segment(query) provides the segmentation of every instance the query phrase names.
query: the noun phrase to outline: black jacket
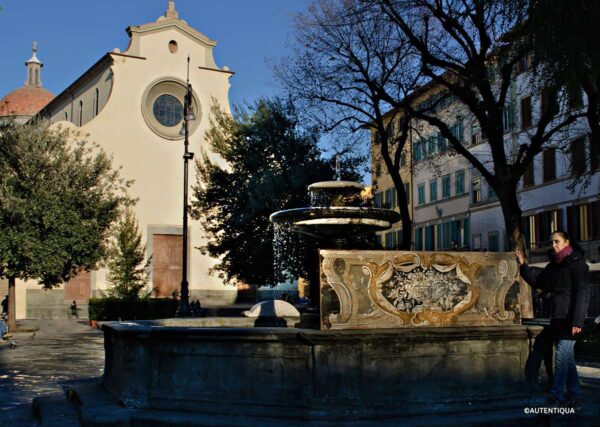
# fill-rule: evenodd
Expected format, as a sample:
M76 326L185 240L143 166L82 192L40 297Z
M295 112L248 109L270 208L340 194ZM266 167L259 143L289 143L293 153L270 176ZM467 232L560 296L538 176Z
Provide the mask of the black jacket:
M574 251L560 263L556 263L550 256L551 261L536 278L527 264L520 265L520 274L528 284L551 294L551 319L567 319L571 325L582 328L586 316L589 303L589 268L582 253L578 251Z

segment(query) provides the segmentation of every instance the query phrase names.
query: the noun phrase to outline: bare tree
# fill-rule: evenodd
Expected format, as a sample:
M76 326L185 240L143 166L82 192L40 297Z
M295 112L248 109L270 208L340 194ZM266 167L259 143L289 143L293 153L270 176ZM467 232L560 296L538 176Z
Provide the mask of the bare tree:
M419 58L420 73L429 80L429 87L439 87L455 98L468 110L487 137L492 164L486 164L463 145L446 122L430 109L423 111L415 101L419 94L403 98L389 92L385 86L379 85L373 89L381 98L395 108L405 111L411 116L437 127L456 152L465 157L486 180L499 198L509 242L514 246L522 242L521 222L522 216L517 194L518 182L532 160L547 144L555 143L559 134L583 115L560 110L556 100L560 89L556 87L546 88L540 113L533 121L516 148L505 142L503 124L510 93L516 86L515 76L519 62L525 60L531 49L530 38L523 33L528 11L516 2L506 2L475 0L376 0L362 2L365 10L376 9L384 13L397 34L398 42L411 47L411 53Z
M402 110L392 108L389 99L402 99L416 87L418 66L410 56L409 46L403 42L384 14L373 8L364 8L358 0L318 0L309 7L308 12L297 19L297 40L294 56L283 61L276 69L276 75L293 97L299 102L308 118L328 131L338 131L350 135L366 130L374 131L377 137L373 147L381 157L394 184L402 220L402 248L409 248L411 241L411 221L407 197L400 172L402 152L409 135L410 117Z
M581 89L586 93L588 102L585 109L593 146L596 152L600 152L600 27L598 23L600 19L600 3L596 0L579 0L575 2L567 2L560 0L514 0L524 2L524 7L531 8L529 24L527 28L533 47L533 58L539 80L549 85L564 85L568 90L564 92L576 101L576 106L580 108Z

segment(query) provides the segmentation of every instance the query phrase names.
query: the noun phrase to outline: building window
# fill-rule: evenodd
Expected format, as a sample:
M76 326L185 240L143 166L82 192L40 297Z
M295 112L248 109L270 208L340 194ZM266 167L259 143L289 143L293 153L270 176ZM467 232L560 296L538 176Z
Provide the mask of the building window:
M413 141L413 160L415 163L419 161L421 158L420 143L419 141L415 141L414 143Z
M384 207L388 209L393 209L397 206L396 199L396 192L394 187L390 188L385 191L385 200Z
M473 179L472 184L472 204L476 204L481 202L481 179L478 177Z
M517 74L520 74L525 72L529 70L529 55L525 55L525 56L519 59L516 65L516 70Z
M416 226L415 231L415 238L414 236L415 244L415 250L419 251L422 250L423 246L422 228Z
M373 197L373 201L374 207L379 208L381 208L383 204L383 193L381 192L376 192Z
M429 183L430 193L430 202L434 202L437 201L437 179L433 180L432 179Z
M592 240L600 240L600 201L574 206L567 207L567 230L572 239L581 241Z
M465 188L464 181L465 183L465 172L463 171L457 171L455 175L455 193L456 195L460 195L464 194Z
M569 108L572 110L579 110L584 107L583 106L583 94L581 88L577 88L576 90L571 91L570 90L568 94L569 104Z
M532 110L531 95L522 99L521 100L521 129L526 130L532 126Z
M478 250L482 249L481 244L481 234L476 234L472 236L472 249L474 250Z
M488 250L492 252L499 252L500 248L499 239L499 234L496 230L495 232L489 232L488 235Z
M462 120L459 116L456 123L449 129L454 137L462 144L464 139L464 133Z
M455 249L467 246L470 239L469 234L469 218L465 218L461 220L454 220L438 224L438 230L437 237L438 241L437 248L441 250Z
M396 231L392 231L385 234L385 248L388 249L393 249L397 248L397 237L398 235Z
M556 153L556 148L549 148L544 150L542 154L543 160L543 182L548 182L556 179L556 159L555 161Z
M558 111L558 104L556 100L556 96L553 90L549 88L544 88L541 93L541 110L543 115L548 113L552 116L556 115Z
M431 136L427 138L428 149L427 150L430 156L432 156L436 153L437 149L437 139L435 136Z
M451 197L451 178L449 174L447 175L442 176L442 198L445 199Z
M418 204L421 205L425 204L425 185L426 184L422 183L418 185Z
M385 129L388 137L388 141L392 142L395 139L396 135L396 130L395 121L393 120L391 120Z
M65 112L64 115L64 120L67 121L68 121L68 112Z
M585 172L586 168L585 143L584 137L581 137L576 139L571 142L571 158L572 174L576 176L580 176Z
M596 145L592 143L591 138L587 138L588 143L589 147L590 158L591 168L592 171L596 171L600 166L600 153L597 146Z
M79 110L78 125L81 126L82 126L83 122L83 102L84 101L80 100L79 105Z
M183 106L179 100L175 96L168 94L163 94L158 97L154 103L153 108L153 112L154 116L159 123L164 126L169 127L175 126L181 122L183 118Z
M374 144L377 145L381 143L381 137L379 131L375 131L374 134Z
M381 162L376 160L374 173L376 177L380 177L381 175Z
M186 93L186 87L185 82L160 78L147 86L142 97L142 114L145 121L149 128L160 137L166 140L181 140L184 136L181 131L181 123L183 119L183 104ZM189 131L189 135L193 135L199 124L203 122L201 118L202 116L201 106L194 92L192 90L191 104L196 120L190 121Z
M100 89L96 88L95 93L94 112L94 116L97 116L99 112L99 90Z
M515 125L514 111L514 107L512 103L511 104L505 105L503 112L503 129L505 132L513 129Z
M437 151L441 153L444 153L447 149L447 142L446 137L445 139L440 131L437 135Z
M532 160L526 167L523 177L523 188L527 188L531 187L535 185L534 174L534 164Z
M424 250L427 251L431 251L435 250L435 226L433 225L429 225L424 228L425 240Z
M543 212L533 215L527 216L523 218L523 232L525 239L527 245L531 248L548 246L550 243L550 235L555 231L562 228L562 209ZM571 230L569 232L572 238Z

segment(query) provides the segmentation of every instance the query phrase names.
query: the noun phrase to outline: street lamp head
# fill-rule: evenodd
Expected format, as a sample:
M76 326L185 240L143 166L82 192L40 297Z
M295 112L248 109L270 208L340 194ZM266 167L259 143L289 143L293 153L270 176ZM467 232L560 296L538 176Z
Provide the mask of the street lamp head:
M195 121L196 119L196 117L193 110L193 106L191 105L188 106L188 111L185 117L185 118L188 122L191 121Z

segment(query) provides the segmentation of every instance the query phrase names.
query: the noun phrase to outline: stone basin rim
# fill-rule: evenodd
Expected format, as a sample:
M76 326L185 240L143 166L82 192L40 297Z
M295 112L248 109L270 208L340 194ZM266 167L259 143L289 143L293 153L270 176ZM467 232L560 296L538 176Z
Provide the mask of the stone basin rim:
M303 207L278 211L270 215L270 221L276 223L294 222L299 221L318 218L336 218L359 219L370 219L383 220L392 224L401 220L401 216L398 212L388 209L365 207Z
M352 189L360 191L364 190L365 186L358 182L352 181L347 181L339 180L341 181L334 180L329 181L324 181L313 183L308 186L308 191L321 190Z
M414 341L429 340L433 337L439 340L446 341L456 340L457 336L469 336L473 338L485 340L492 336L509 336L514 337L527 336L528 330L535 331L541 330L542 326L514 325L483 326L475 328L468 326L442 327L431 326L427 327L371 329L339 330L318 330L294 328L254 327L228 327L160 326L154 326L137 321L135 322L108 322L102 325L102 330L106 333L111 330L124 335L137 335L141 337L147 337L151 336L162 337L167 341L176 340L183 336L190 339L258 341L300 341L308 344L312 342L343 341L368 341L372 340L397 341L409 340Z

